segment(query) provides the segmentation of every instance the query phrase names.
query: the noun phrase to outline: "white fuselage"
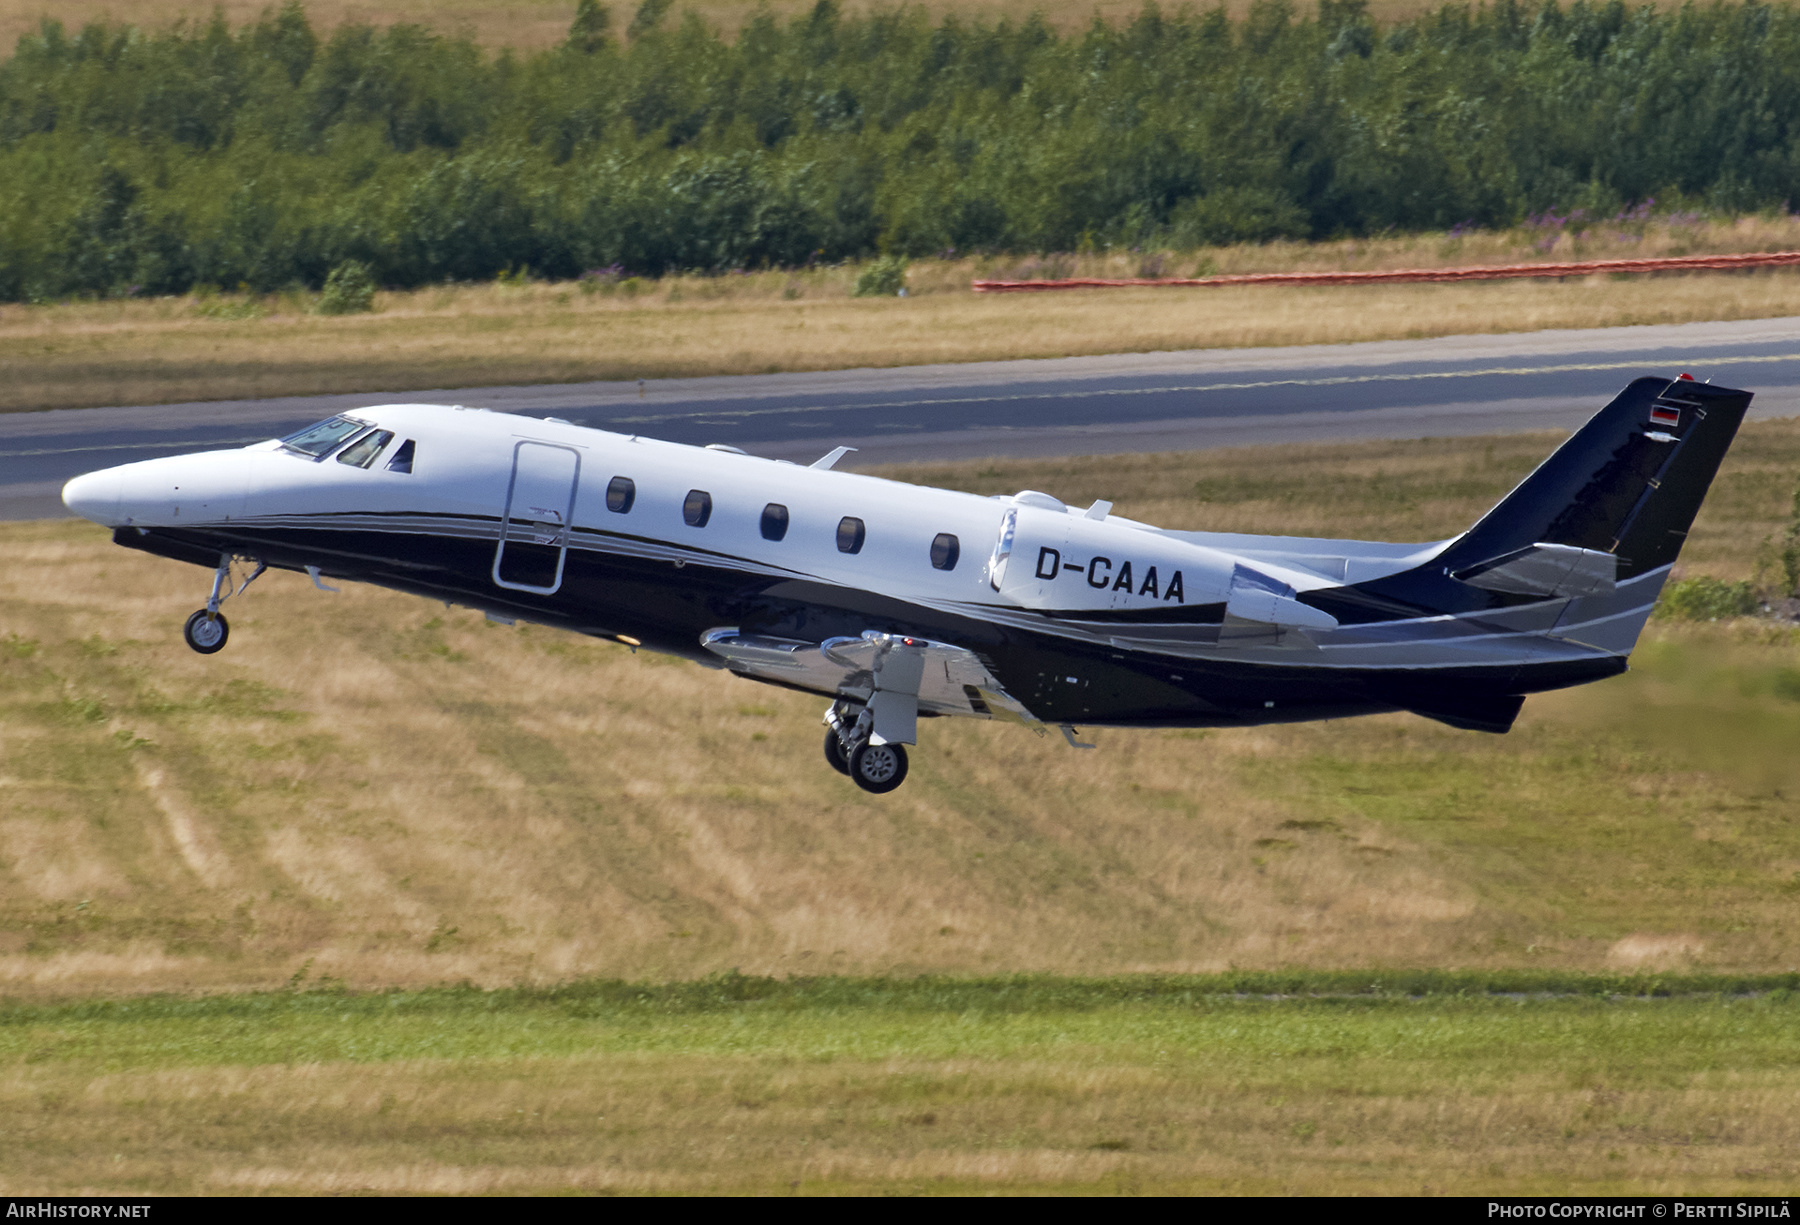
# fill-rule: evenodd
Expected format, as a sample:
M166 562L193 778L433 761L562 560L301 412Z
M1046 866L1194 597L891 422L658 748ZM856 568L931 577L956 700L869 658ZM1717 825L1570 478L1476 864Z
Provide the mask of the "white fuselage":
M187 528L306 521L337 514L420 518L421 532L446 519L475 521L498 516L506 505L517 443L545 444L574 452L572 527L632 537L677 555L719 554L762 568L899 597L1010 608L1153 613L1227 601L1235 570L1247 565L1297 591L1331 584L1315 572L1244 558L1105 513L1104 504L1089 515L1042 494L992 498L479 410L396 404L348 414L396 435L368 469L292 454L275 443L128 464L71 481L67 497L79 514L110 526ZM620 475L633 481L635 496L627 513L609 512L604 492ZM781 540L764 539L761 515L771 502L787 508L789 527ZM711 513L702 527L684 521L684 501L695 490L711 495ZM960 551L952 570L932 565L932 545L940 534L955 536ZM410 438L417 447L411 473L390 472L380 460ZM838 529L846 517L863 521L866 536L855 554L839 549ZM995 546L1009 513L1015 525L1013 548L995 584Z

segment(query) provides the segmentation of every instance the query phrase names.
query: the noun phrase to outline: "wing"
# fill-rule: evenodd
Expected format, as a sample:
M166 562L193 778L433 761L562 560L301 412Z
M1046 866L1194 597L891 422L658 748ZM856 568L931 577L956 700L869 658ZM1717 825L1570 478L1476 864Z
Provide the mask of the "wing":
M707 650L721 657L731 671L752 678L873 705L880 723L887 709L909 723L916 713L1039 722L1024 705L1007 693L975 652L952 644L876 631L814 643L741 633L737 628L719 628L705 632L700 641ZM895 735L882 734L882 739L911 743L914 737L895 725Z

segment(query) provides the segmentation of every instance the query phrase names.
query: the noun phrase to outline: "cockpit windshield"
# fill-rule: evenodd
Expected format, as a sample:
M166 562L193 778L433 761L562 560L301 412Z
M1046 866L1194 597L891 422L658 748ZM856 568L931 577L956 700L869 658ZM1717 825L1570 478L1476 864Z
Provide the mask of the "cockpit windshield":
M306 428L281 440L284 448L316 460L322 458L348 439L371 428L367 423L340 416L336 416Z

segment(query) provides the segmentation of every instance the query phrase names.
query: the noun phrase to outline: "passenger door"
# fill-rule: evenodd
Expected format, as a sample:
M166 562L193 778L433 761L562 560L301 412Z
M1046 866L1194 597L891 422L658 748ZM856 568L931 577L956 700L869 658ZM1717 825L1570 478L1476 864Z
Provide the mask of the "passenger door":
M580 455L573 447L522 440L515 445L511 477L492 572L493 581L500 587L540 594L554 593L561 586L573 513L579 485Z

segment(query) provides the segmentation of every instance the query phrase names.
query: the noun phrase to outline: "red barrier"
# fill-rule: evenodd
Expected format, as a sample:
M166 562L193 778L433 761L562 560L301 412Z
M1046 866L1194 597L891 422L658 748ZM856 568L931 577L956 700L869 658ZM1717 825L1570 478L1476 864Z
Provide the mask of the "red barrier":
M1480 266L1453 268L1349 272L1303 272L1225 275L1201 278L1143 278L1121 279L1082 278L1048 281L973 281L972 288L978 293L1046 291L1083 288L1260 285L1322 285L1469 281L1523 278L1557 278L1608 273L1649 273L1671 271L1756 269L1800 264L1800 250L1790 252Z

